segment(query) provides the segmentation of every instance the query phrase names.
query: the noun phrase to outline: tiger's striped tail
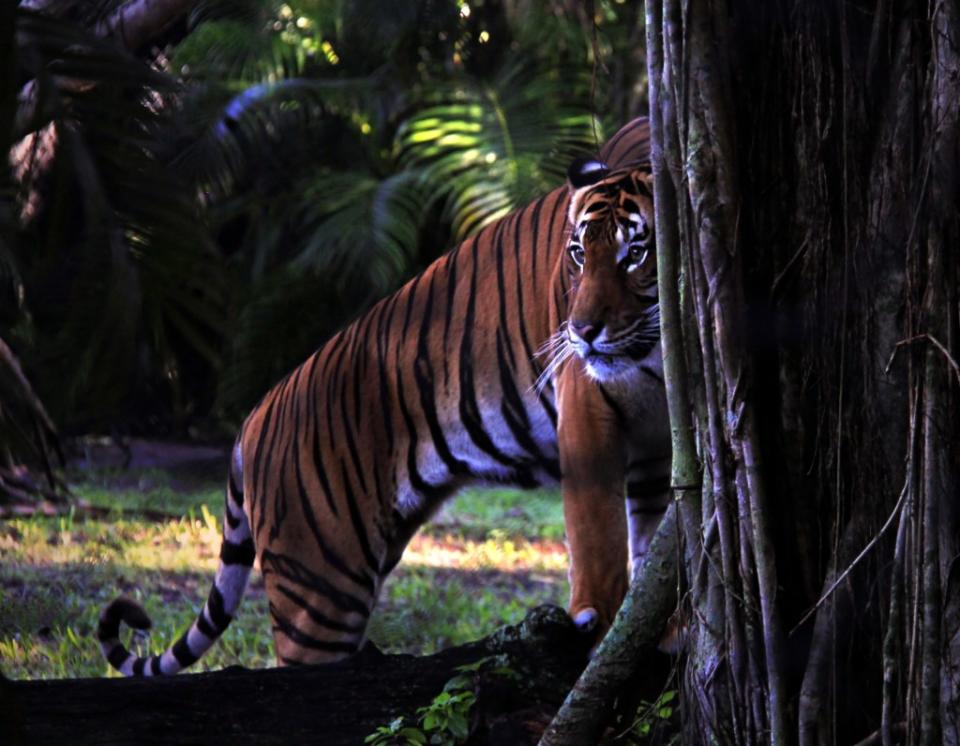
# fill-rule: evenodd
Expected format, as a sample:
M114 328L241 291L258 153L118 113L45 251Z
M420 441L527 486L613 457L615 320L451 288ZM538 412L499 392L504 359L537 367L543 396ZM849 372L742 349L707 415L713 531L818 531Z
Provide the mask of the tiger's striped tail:
M97 631L102 653L112 667L127 676L172 675L193 664L211 647L227 628L242 599L254 561L255 553L249 523L243 509L242 467L238 442L234 449L228 480L223 538L218 569L207 600L201 612L185 634L162 654L139 657L127 649L119 639L120 622L125 623L135 629L144 630L152 626L149 617L140 605L127 598L117 598L102 611Z

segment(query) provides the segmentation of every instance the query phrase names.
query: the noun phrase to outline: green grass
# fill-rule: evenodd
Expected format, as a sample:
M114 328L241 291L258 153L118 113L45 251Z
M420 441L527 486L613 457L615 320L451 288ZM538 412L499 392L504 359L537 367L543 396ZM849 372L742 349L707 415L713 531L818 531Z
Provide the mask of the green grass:
M562 541L564 536L561 505L558 495L552 491L524 491L512 489L491 489L465 492L450 502L427 530L458 531L463 534L482 538L497 530L505 535Z
M101 520L80 516L18 518L0 521L0 671L13 678L49 678L114 675L102 659L94 635L99 610L121 592L143 603L155 624L148 641L133 644L143 653L162 649L188 626L205 600L217 561L223 495L216 482L188 491L174 488L163 472L150 472L118 489L116 474L100 474L76 486L78 497L111 511ZM567 589L561 506L555 494L505 491L470 492L451 501L428 530L415 537L401 563L388 580L370 626L370 639L387 652L427 653L483 636L502 624L520 620L528 608L543 602L565 604ZM275 665L266 600L259 572L255 572L239 614L219 642L191 670L207 670L235 664L256 668ZM139 518L136 510L157 511L179 517L158 521Z

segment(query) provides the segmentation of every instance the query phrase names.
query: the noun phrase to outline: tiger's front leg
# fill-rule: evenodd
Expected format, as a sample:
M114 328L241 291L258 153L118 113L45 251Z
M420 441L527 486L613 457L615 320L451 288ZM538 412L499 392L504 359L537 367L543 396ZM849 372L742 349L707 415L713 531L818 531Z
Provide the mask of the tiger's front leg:
M571 588L569 612L576 625L585 631L596 631L599 640L612 623L628 587L627 529L624 507L624 489L626 469L626 435L615 413L605 402L597 385L586 377L576 361L563 371L558 382L559 413L558 434L564 518L570 557L569 575Z
M672 498L670 487L671 456L669 452L659 456L651 456L646 451L634 457L630 455L626 480L627 514L630 556L631 580L638 574L650 544L662 518Z

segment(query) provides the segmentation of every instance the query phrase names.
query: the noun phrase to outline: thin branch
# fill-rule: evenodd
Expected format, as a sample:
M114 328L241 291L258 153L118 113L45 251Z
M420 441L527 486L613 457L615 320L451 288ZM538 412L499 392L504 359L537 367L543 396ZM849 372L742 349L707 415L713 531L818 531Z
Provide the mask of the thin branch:
M953 369L959 384L960 382L960 366L952 356L945 346L931 334L927 333L922 333L897 342L886 366L884 372L888 373L892 366L897 353L900 347L912 344L918 341L928 341L936 347L946 359L949 364Z
M845 579L856 566L880 540L892 524L904 502L906 491L905 487L887 520L878 532L857 556L821 596L815 604L811 607L791 630L789 634L793 635L822 605Z

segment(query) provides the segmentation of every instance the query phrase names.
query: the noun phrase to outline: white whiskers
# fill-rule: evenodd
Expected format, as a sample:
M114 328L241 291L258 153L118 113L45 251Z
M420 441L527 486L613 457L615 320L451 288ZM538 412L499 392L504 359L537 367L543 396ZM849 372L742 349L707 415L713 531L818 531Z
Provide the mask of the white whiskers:
M536 357L545 358L546 364L531 389L539 395L556 374L565 361L575 352L574 347L570 342L567 330L567 322L563 322L555 333L546 340L536 352Z

